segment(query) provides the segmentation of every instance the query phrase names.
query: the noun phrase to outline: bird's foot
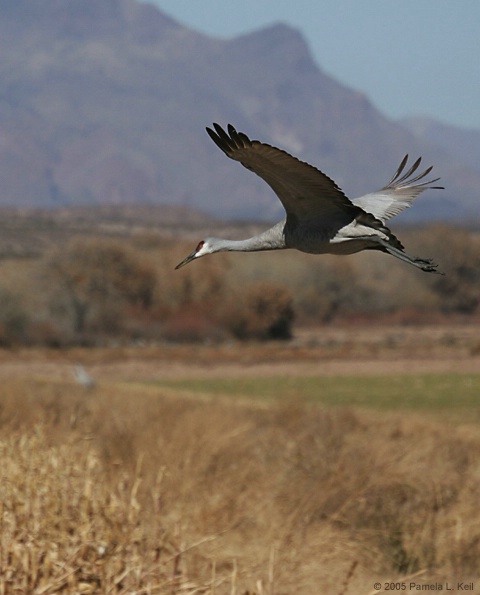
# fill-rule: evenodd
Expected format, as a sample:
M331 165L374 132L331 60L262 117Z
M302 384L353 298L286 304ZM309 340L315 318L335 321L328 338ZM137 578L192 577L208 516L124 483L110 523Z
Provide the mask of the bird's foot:
M441 275L445 275L446 274L436 270L439 266L430 259L414 258L413 261L417 267L426 272L430 272Z

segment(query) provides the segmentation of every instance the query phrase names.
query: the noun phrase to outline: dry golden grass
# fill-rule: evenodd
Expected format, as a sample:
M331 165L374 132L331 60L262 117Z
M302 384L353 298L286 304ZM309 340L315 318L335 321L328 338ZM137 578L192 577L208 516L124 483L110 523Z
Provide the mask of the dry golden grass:
M480 523L478 512L480 436L476 430L456 427L404 414L369 413L345 409L326 410L296 401L260 407L223 400L202 401L163 392L150 386L103 383L89 393L66 381L55 383L16 378L3 382L0 415L0 480L1 490L0 593L133 593L242 595L247 592L267 595L323 593L327 595L365 594L372 592L374 582L409 576L425 582L479 579Z

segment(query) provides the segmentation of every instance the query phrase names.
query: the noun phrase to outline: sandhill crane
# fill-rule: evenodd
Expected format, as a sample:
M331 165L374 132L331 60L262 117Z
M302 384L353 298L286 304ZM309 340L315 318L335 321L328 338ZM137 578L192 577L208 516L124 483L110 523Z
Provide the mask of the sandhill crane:
M74 369L76 382L87 390L92 390L95 386L95 381L85 369L81 364L75 364Z
M264 232L248 239L237 241L210 237L200 241L194 251L177 265L177 269L202 256L221 251L257 251L293 248L303 252L317 254L328 253L346 255L368 249L379 250L392 255L426 272L436 272L437 265L428 259L409 257L401 243L385 224L387 220L411 206L414 199L425 189L442 189L433 185L439 178L421 182L431 171L432 167L412 177L421 163L421 157L404 173L408 159L406 155L391 180L379 191L351 200L346 196L333 180L314 167L301 161L282 150L256 140L252 140L229 124L227 132L214 122L214 130L207 127L208 135L224 153L258 175L273 189L285 208L286 218Z

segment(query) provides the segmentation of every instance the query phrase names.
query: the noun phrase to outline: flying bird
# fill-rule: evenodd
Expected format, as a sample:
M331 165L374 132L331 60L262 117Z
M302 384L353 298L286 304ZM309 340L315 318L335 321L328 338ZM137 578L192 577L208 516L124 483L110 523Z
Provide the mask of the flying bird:
M393 177L381 190L350 200L332 179L316 168L271 145L252 139L229 124L226 131L214 122L214 130L206 128L208 134L218 147L230 158L237 161L263 179L277 195L286 212L286 217L274 226L256 236L243 240L231 240L209 237L199 242L194 251L175 267L177 269L200 257L220 251L238 251L245 252L293 248L306 253L348 255L364 250L380 250L427 272L436 272L437 265L429 259L418 258L407 255L402 244L384 223L391 218L409 207L417 196L426 189L443 189L439 186L433 186L440 178L422 181L432 171L432 166L417 174L421 161L421 156L407 169L408 155L404 157Z

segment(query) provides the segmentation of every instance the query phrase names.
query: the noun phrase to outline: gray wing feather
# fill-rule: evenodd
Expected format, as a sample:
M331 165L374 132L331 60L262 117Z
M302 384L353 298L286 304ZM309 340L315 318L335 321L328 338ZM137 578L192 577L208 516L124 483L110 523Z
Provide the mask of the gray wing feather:
M262 178L274 191L282 203L287 213L287 219L310 220L320 219L333 227L340 227L352 221L361 211L346 196L333 180L314 167L294 157L282 150L256 140L250 140L245 134L237 132L233 126L228 125L228 134L219 125L214 123L214 130L207 128L208 134L218 147L229 157L237 161Z
M353 203L383 222L400 213L411 206L416 197L425 190L430 189L444 189L440 186L433 186L440 178L419 182L427 176L432 171L432 165L424 171L412 177L417 170L421 162L421 157L419 157L406 173L403 173L408 161L408 153L403 159L399 167L394 175L387 185L377 192L367 194L358 198L352 200Z

